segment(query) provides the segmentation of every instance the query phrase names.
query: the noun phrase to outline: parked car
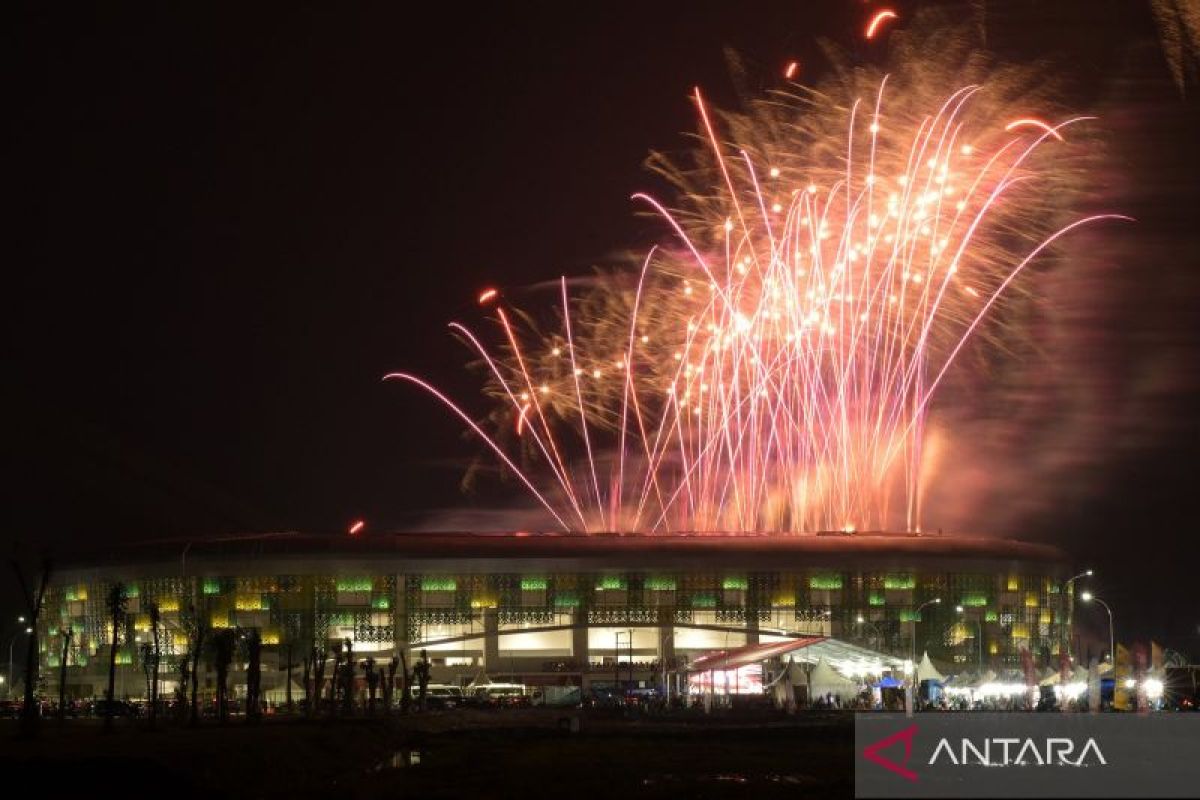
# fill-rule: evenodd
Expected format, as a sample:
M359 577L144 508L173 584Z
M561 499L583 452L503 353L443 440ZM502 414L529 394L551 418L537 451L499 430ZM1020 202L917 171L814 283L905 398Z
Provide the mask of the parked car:
M463 705L464 698L462 689L456 686L439 684L429 684L426 688L426 707L432 709L452 709ZM420 694L419 686L412 686L409 691L414 702L419 700Z
M469 697L471 705L486 708L515 707L530 706L531 700L524 684L494 683L476 687Z

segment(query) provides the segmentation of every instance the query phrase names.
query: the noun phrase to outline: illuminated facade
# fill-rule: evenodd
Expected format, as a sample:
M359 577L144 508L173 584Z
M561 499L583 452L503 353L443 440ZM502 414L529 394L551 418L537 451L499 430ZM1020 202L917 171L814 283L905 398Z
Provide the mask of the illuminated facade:
M782 537L403 534L360 538L276 534L203 541L159 543L79 558L59 571L47 599L41 630L43 681L56 690L65 629L71 631L65 676L69 695L95 697L105 688L112 628L105 600L118 580L128 597L118 648L119 695L144 696L142 650L153 638L150 607L157 604L163 680L169 692L197 620L213 628L258 629L264 645L263 682L269 697L278 699L284 679L279 667L319 648L350 638L356 657L387 661L397 650L429 652L435 682L464 683L483 673L496 680L590 686L614 681L614 674L649 681L685 671L687 662L714 650L799 636L828 635L904 658L913 649L960 668L1019 666L1023 648L1049 663L1064 638L1066 557L1054 548L1010 541L934 536L853 534ZM293 694L304 695L297 669ZM231 681L244 682L235 666Z

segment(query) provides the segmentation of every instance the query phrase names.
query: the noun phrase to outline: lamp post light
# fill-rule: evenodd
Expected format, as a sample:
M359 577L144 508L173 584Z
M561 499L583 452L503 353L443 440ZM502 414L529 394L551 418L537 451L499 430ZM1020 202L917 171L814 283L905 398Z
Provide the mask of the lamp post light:
M881 651L882 633L876 624L866 620L862 613L856 616L856 622L859 626L866 625L870 627L874 631L875 637L875 647L877 651Z
M917 663L915 657L916 623L921 611L928 606L942 603L939 597L927 601L918 606L913 612L911 622L910 653L909 665L911 665L912 675L906 682L906 717L912 717L914 710L914 683L917 677Z
M1080 578L1094 576L1094 570L1088 569L1070 578L1065 582L1063 596L1066 607L1066 624L1062 628L1062 640L1059 647L1064 649L1070 657L1071 637L1073 630L1074 582Z
M1105 609L1108 614L1109 620L1110 646L1110 659L1113 666L1113 674L1116 675L1115 648L1115 631L1113 613L1111 607L1104 601L1089 591L1083 591L1080 596L1085 603L1095 602L1101 605Z

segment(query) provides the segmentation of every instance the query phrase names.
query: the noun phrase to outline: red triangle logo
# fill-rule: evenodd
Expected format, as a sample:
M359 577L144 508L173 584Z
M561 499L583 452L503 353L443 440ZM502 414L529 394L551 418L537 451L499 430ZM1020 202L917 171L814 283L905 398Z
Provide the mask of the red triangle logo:
M917 725L914 724L907 728L865 747L862 755L869 760L893 772L910 781L918 781L918 775L906 766L911 758L913 745L913 738L917 732ZM899 741L904 741L904 757L902 763L897 763L879 754L879 751L887 748Z

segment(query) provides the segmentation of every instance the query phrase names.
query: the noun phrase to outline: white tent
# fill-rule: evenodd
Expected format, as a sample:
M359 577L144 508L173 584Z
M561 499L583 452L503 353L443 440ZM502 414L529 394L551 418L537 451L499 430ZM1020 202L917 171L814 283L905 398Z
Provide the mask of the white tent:
M789 657L788 662L783 668L778 676L769 687L775 704L777 708L789 708L794 702L794 685L792 680L793 666L796 670L800 669L795 665L793 658Z
M808 678L810 698L814 699L821 698L831 694L846 702L858 695L860 690L857 684L839 673L822 659L810 671Z
M807 683L802 667L793 658L789 657L787 668L788 679L793 686L802 685Z
M916 669L918 683L925 680L932 680L941 683L945 683L945 676L940 673L932 663L926 651Z

